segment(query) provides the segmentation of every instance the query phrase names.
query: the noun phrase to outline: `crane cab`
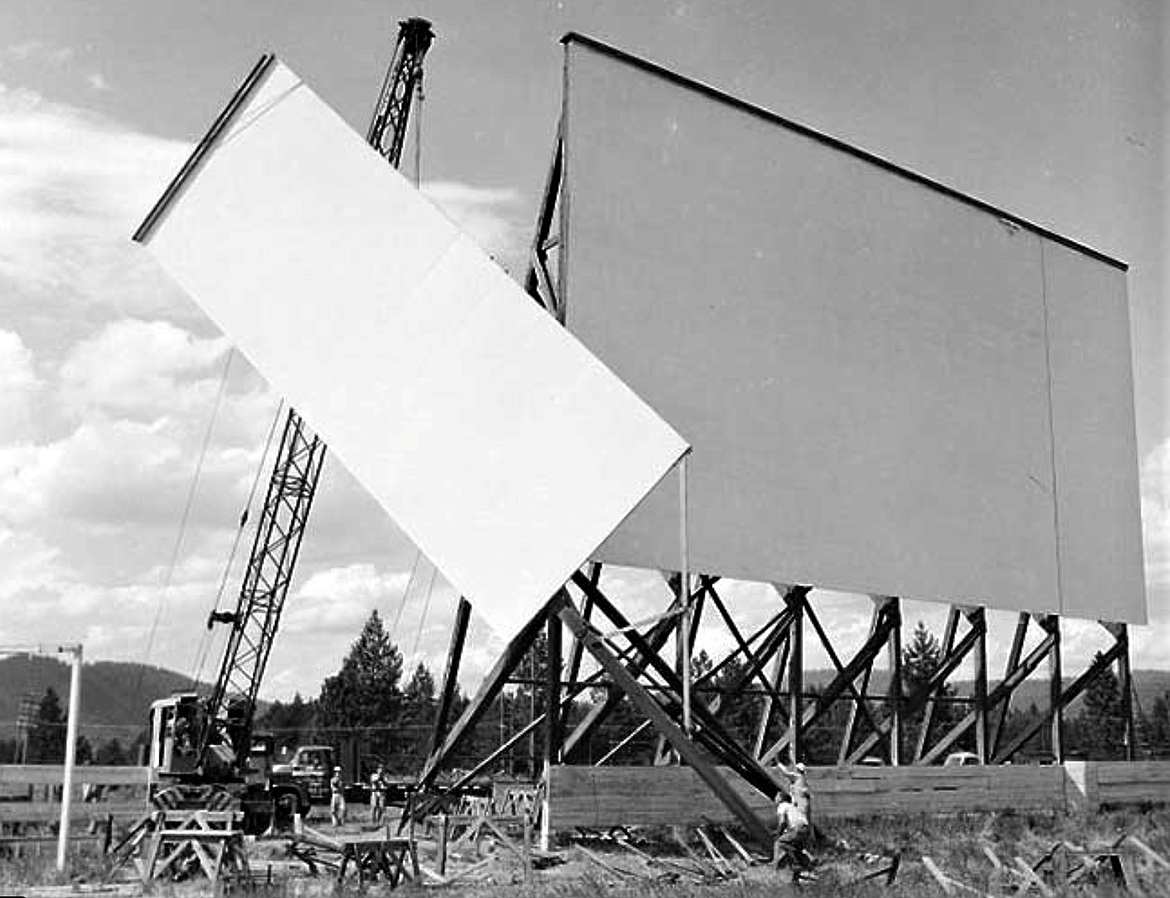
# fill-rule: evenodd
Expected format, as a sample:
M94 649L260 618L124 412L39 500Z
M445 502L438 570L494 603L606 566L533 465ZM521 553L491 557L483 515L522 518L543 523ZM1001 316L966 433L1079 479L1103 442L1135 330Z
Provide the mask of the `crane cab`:
M152 703L150 711L150 753L149 758L150 778L152 782L195 774L199 765L199 748L205 720L204 706L197 694L193 693L179 693Z

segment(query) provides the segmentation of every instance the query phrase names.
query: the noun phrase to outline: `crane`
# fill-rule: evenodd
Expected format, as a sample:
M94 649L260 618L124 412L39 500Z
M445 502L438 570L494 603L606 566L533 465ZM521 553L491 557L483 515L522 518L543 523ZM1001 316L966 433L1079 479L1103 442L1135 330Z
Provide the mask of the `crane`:
M212 806L240 795L245 813L253 819L252 829L265 829L275 804L306 813L311 800L327 794L327 767L310 779L280 778L271 771L272 740L254 739L253 726L258 693L278 628L326 454L326 445L293 408L289 409L240 592L233 610L212 610L207 627L222 624L231 626L215 682L206 700L195 693L180 693L153 703L151 711L151 792L161 806ZM429 21L411 17L399 23L398 37L367 134L367 142L392 165L399 168L410 113L416 96L421 96L423 59L435 37Z

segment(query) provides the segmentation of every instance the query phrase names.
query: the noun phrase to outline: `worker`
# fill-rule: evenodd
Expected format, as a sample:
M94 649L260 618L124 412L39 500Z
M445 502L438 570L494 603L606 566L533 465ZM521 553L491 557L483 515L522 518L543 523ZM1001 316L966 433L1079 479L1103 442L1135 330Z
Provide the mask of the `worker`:
M370 824L378 825L382 822L385 808L385 791L386 785L383 765L379 764L371 775L370 780Z
M813 824L811 793L807 778L807 767L801 762L797 762L790 769L777 760L776 769L788 779L787 792L792 802L803 816L810 828Z
M812 862L806 851L810 827L808 818L803 814L795 803L782 793L778 793L778 799L776 804L777 820L777 833L774 841L773 866L777 870L787 867L793 880L797 878L800 870L810 867Z
M339 827L345 825L346 811L346 805L344 793L344 782L340 766L335 766L330 780L331 801L330 805L331 819L334 827Z

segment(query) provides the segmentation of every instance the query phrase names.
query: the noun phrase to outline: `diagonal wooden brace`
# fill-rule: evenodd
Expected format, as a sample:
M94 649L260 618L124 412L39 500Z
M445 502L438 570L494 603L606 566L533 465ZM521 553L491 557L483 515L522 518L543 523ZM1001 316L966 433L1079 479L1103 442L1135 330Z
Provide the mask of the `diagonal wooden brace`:
M771 842L771 831L756 815L737 792L729 785L694 743L683 732L655 700L614 656L600 638L571 604L565 603L560 606L557 612L568 628L643 714L650 719L682 759L688 763L711 789L716 796L745 827L754 839L763 846Z

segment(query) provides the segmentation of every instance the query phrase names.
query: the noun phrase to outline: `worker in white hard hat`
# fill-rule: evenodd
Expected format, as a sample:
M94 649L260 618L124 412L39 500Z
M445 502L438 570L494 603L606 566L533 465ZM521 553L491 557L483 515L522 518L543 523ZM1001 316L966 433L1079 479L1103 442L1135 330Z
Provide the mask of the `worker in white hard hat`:
M812 860L805 850L813 831L813 822L811 806L811 792L807 778L807 769L804 763L797 761L790 768L777 760L775 768L785 781L778 784L782 786L776 796L778 827L774 850L773 864L779 869L786 861L791 861L794 874L797 866L808 866L812 864Z
M346 821L346 804L344 792L344 782L343 773L340 766L334 766L329 784L331 796L330 809L332 826L337 827L344 826Z
M813 824L811 805L811 792L807 778L807 767L801 762L796 762L790 769L778 761L774 767L787 779L786 789L792 802L806 819L810 828Z

